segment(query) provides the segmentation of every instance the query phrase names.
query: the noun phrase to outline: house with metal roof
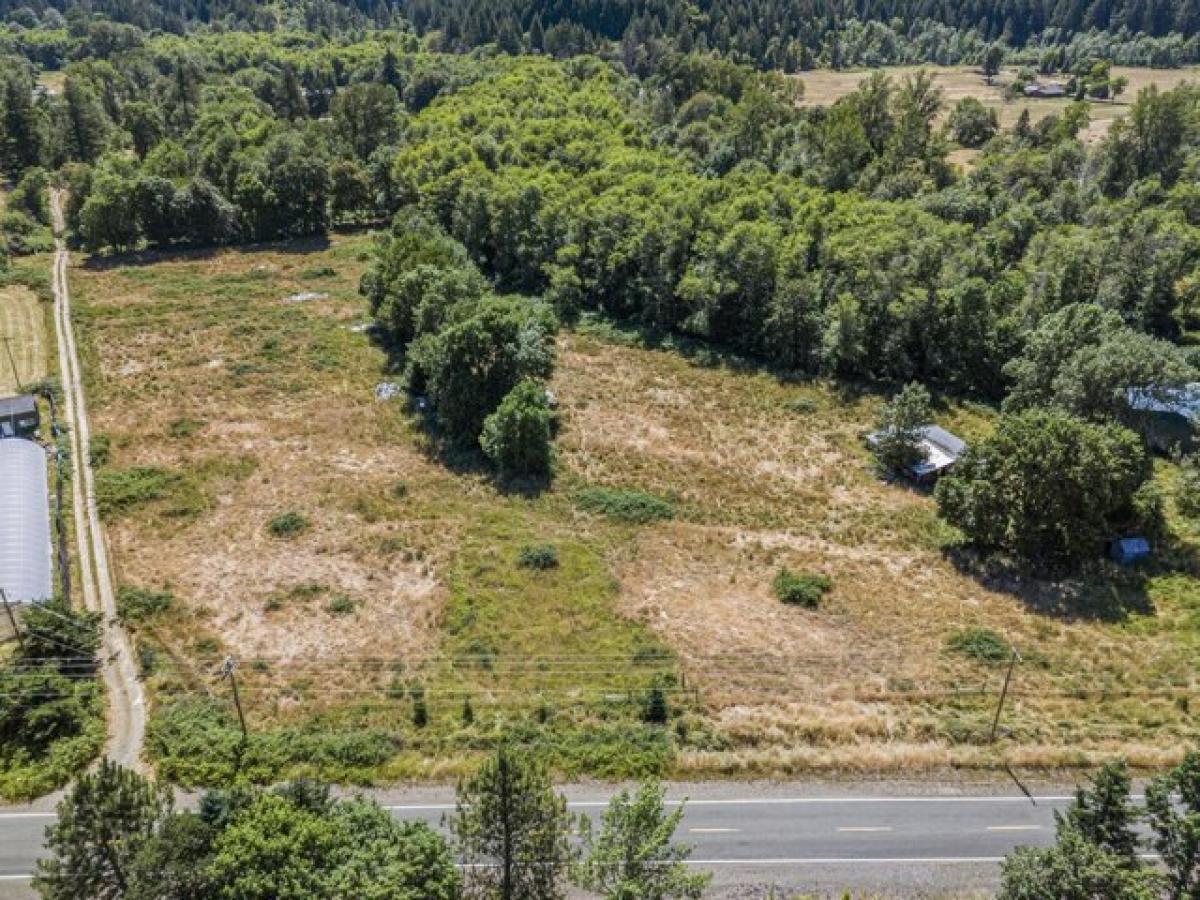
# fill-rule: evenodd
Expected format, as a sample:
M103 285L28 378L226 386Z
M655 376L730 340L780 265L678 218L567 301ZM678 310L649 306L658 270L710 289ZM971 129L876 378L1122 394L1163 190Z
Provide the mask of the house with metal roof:
M1187 452L1200 448L1200 381L1176 388L1129 388L1126 398L1130 411L1131 424L1147 441L1152 448L1162 453Z
M1032 82L1026 85L1024 89L1025 96L1033 98L1062 98L1068 95L1067 86L1059 82L1052 81L1050 82Z
M42 602L51 598L53 593L50 516L46 452L38 443L14 437L0 441L0 585L10 603Z
M953 434L937 426L928 426L920 430L919 445L924 454L921 459L908 467L904 474L918 482L925 483L935 480L953 467L966 450L966 443ZM878 446L881 436L878 431L867 436L867 443L873 447Z
M40 424L40 417L35 397L30 394L12 397L0 398L0 438L21 437L32 437L37 431Z

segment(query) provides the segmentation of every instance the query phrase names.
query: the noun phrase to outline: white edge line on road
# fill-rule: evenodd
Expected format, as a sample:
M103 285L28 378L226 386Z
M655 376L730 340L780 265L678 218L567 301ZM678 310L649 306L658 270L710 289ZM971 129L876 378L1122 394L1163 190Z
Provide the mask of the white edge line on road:
M694 827L688 829L689 833L702 834L723 834L738 833L740 829L728 827Z
M688 807L718 806L848 804L903 803L1006 803L1029 804L1029 798L1022 796L937 797L922 796L918 797L824 797L800 798L701 799L670 799L663 801L667 806L684 804ZM455 805L450 803L435 804L414 804L384 805L384 809L395 812L455 810ZM568 807L580 809L607 807L608 801L568 801ZM1034 801L1043 803L1066 802L1075 799L1072 795L1034 797ZM1131 797L1135 802L1140 797Z
M988 826L987 830L991 832L1009 832L1032 831L1042 830L1042 826L1038 825L1009 825L1007 826Z
M838 832L849 833L864 833L893 832L892 826L844 826L836 828Z
M23 813L0 813L0 819L24 819L47 818L56 818L56 813L52 812L27 812Z

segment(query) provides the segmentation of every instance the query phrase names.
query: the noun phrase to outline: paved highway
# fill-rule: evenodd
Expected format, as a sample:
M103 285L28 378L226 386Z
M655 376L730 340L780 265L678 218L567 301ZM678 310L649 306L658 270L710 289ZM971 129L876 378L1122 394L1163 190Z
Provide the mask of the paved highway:
M670 786L670 800L688 799L678 837L694 846L693 863L714 873L714 897L759 897L772 885L784 893L840 894L842 890L894 896L983 896L995 888L1000 859L1018 845L1044 845L1053 841L1054 811L1064 809L1071 798L1071 787L1037 788L1032 802L1011 785L947 787L936 784L842 786L712 783ZM0 897L27 896L27 879L40 852L42 832L53 816L51 804L0 808ZM375 797L398 817L437 824L453 809L453 791L442 787L376 793ZM564 788L574 811L595 815L601 810L612 788L582 785Z

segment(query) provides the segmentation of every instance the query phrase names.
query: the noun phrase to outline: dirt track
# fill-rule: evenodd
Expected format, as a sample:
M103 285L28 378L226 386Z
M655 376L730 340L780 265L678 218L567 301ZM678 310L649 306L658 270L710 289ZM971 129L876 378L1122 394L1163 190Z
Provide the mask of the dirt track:
M93 473L89 455L90 429L72 323L67 273L69 258L65 243L61 193L52 191L51 201L56 239L52 284L55 301L55 317L66 417L71 437L72 483L82 587L85 606L101 613L103 624L103 674L109 710L109 735L106 754L111 761L127 767L140 768L146 716L143 689L138 679L130 639L119 623L107 550L97 508Z

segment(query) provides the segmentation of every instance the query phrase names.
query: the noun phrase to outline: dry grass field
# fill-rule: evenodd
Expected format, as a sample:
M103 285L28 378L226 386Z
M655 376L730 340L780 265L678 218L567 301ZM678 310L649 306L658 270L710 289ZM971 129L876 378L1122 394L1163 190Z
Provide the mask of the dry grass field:
M36 294L29 287L14 284L0 289L0 395L11 395L22 387L47 375L47 345L45 325L45 309Z
M822 384L788 384L760 370L692 348L645 348L630 336L594 324L563 335L554 389L561 402L560 471L552 490L533 496L503 491L482 472L441 460L403 401L375 401L387 358L358 327L366 313L356 288L370 240L336 235L330 245L221 252L78 266L71 273L84 333L103 502L121 586L170 595L169 607L136 623L156 704L150 746L169 773L188 781L217 777L229 766L234 720L218 667L226 653L238 659L259 774L318 772L360 779L453 775L504 730L549 749L563 772L622 776L653 770L692 774L910 770L955 766L1079 764L1119 749L1146 766L1164 763L1200 737L1192 708L1200 633L1200 582L1177 564L1200 547L1200 532L1179 527L1177 558L1144 575L1116 574L1072 584L1040 584L976 570L957 557L927 495L878 480L860 440L880 400ZM980 627L992 630L1023 653L1001 741L985 740L1004 667L951 649L953 636ZM581 490L640 490L671 502L674 517L639 526L581 509ZM829 576L833 585L818 611L786 606L771 593L772 578L782 567ZM993 414L985 408L952 406L939 419L968 438L987 432ZM654 684L668 697L673 714L669 730L641 723L642 704ZM554 546L558 567L540 570L519 565L523 547ZM302 290L328 295L306 303L288 299Z

